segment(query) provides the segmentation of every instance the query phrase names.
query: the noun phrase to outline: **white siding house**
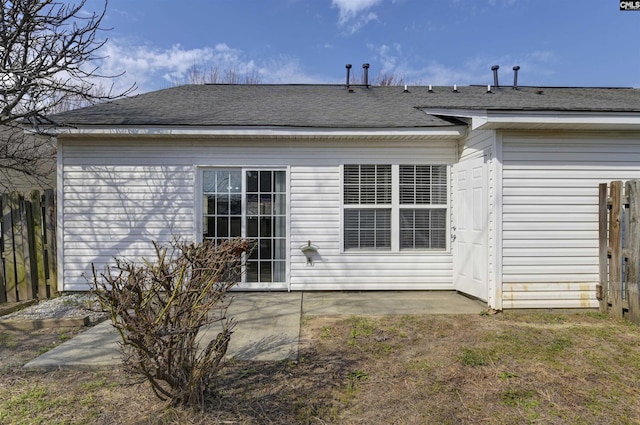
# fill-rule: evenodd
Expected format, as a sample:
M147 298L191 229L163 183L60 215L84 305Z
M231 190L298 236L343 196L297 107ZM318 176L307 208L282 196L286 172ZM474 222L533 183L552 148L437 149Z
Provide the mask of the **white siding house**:
M207 85L179 87L57 115L54 120L67 125L57 127L58 158L59 290L68 291L87 290L92 265L101 270L118 255L134 259L153 256L152 241L167 242L176 237L196 241L241 236L255 240L257 247L249 261L240 290L456 290L483 300L494 309L545 308L596 308L595 287L598 281L598 184L614 179L640 178L640 92L633 89L563 89L509 88L486 94L486 87L435 88L361 87L348 91L339 86L261 86ZM301 248L310 245L315 249L308 260Z

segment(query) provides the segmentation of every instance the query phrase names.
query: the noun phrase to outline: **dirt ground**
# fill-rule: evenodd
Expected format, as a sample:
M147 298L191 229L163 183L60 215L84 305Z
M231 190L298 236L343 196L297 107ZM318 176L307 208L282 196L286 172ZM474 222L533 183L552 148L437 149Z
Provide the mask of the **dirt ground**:
M200 409L172 407L156 399L149 387L118 370L74 370L26 371L20 366L31 358L71 337L75 331L44 330L28 332L0 331L0 424L410 424L512 424L533 423L556 424L640 424L640 328L596 313L563 315L546 313L461 316L394 316L378 318L366 317L305 317L302 324L303 341L299 360L267 363L229 362L207 404Z

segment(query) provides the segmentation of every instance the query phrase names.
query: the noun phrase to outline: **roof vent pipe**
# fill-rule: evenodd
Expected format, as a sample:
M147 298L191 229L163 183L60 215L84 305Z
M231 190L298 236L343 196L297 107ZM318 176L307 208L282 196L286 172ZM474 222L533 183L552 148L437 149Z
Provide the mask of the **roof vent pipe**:
M491 67L492 72L493 70L494 86L495 88L499 88L498 75L498 73L499 65L495 65Z
M520 66L514 66L513 68L514 74L514 78L513 89L518 89L518 72L520 68Z
M350 84L350 70L352 67L352 65L350 64L346 64L346 85L347 89L349 88Z
M364 84L367 88L369 87L368 76L368 70L370 66L369 63L365 63L362 67L363 67L364 79Z

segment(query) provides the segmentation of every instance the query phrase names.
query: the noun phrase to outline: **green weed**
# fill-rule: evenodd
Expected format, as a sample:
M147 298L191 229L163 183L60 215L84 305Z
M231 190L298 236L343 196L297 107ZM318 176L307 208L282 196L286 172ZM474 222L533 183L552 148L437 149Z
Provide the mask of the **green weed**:
M458 357L462 364L472 367L483 366L489 363L486 355L479 351L466 348L463 348L461 353Z
M332 337L332 328L328 326L323 326L321 329L320 337L323 339L326 339Z
M16 347L18 343L13 335L4 333L0 333L0 347L5 348L9 348Z

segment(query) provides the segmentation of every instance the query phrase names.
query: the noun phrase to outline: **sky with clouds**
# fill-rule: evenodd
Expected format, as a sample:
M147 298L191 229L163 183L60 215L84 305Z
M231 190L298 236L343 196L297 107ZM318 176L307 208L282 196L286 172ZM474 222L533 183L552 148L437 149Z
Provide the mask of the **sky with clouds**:
M103 27L110 29L101 35L109 39L103 49L102 71L112 75L126 72L115 84L123 87L135 81L139 93L164 88L184 81L192 67L256 76L261 83L342 83L345 79L345 63L353 64L352 72L361 73L362 63L370 63L369 76L390 75L409 84L458 85L493 83L491 65L500 64L500 83L511 83L514 65L520 65L519 84L540 86L640 86L640 11L621 11L619 2L614 0L185 0L109 0ZM104 0L87 0L87 11L99 9Z

